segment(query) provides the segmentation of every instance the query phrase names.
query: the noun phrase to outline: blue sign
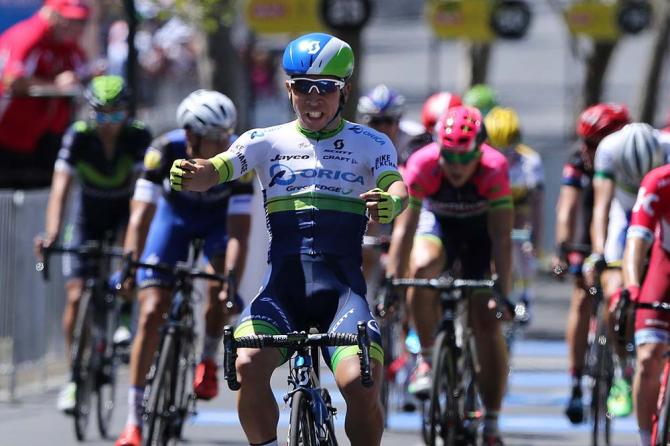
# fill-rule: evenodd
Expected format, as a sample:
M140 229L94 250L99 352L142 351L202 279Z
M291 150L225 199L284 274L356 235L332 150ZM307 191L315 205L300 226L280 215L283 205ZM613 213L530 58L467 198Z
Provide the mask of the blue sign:
M8 28L16 23L29 17L42 6L43 2L42 0L0 0L0 34Z

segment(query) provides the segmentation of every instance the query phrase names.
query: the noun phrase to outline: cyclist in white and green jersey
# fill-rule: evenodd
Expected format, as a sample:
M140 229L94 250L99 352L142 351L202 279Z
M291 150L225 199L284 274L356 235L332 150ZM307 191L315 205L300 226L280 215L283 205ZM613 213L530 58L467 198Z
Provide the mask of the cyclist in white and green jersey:
M242 336L254 333L275 334L307 329L311 325L322 331L355 333L357 320L367 320L372 349L374 387L365 389L360 382L357 347L328 348L323 354L347 403L345 429L353 446L379 445L384 428L379 396L382 374L383 355L378 327L365 300L365 284L361 271L361 245L368 218L388 224L406 207L407 192L396 166L396 150L388 137L368 127L343 120L341 111L350 93L349 79L353 71L354 57L349 44L327 34L312 33L292 41L284 51L283 66L289 77L285 85L298 120L278 126L248 131L240 137L228 152L206 160L176 160L173 165L170 181L175 189L202 191L222 182L233 180L254 169L262 185L270 235L269 267L263 288L241 316L235 335ZM239 417L249 442L254 445L277 445L276 430L279 414L270 384L270 378L275 368L287 359L285 351L245 349L240 351L237 363L237 374L242 387L238 396Z

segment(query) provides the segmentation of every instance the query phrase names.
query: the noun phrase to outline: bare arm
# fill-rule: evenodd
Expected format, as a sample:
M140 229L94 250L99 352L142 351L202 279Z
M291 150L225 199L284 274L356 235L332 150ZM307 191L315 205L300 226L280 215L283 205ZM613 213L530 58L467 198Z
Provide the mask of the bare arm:
M490 211L487 219L488 231L492 246L492 256L501 291L507 296L511 291L512 250L511 233L513 226L514 212L512 208L502 208Z
M559 198L556 207L556 217L555 242L557 246L563 243L571 242L574 238L576 218L578 210L578 205L582 191L576 187L563 185L560 189Z
M607 229L610 206L614 195L615 185L613 180L602 178L595 178L593 183L594 191L594 202L593 215L591 227L591 232L592 252L598 254L603 254L607 235Z
M396 277L402 277L406 276L409 257L413 244L413 240L418 224L420 213L420 208L410 206L396 218L393 230L386 271L387 276Z
M51 191L48 202L46 215L45 232L45 242L52 243L57 239L60 232L66 200L71 186L73 177L70 173L62 171L54 171L52 182Z
M251 227L251 216L247 214L234 214L228 216L227 221L228 234L229 238L226 249L225 272L232 270L235 272L235 280L238 285L241 281L243 276L248 249L248 240Z
M132 199L130 205L130 217L124 241L124 252L133 252L133 259L138 261L143 251L150 225L155 213L156 205L153 203Z
M644 261L651 244L645 239L638 237L627 237L622 266L623 280L624 287L635 286L641 286L641 281Z

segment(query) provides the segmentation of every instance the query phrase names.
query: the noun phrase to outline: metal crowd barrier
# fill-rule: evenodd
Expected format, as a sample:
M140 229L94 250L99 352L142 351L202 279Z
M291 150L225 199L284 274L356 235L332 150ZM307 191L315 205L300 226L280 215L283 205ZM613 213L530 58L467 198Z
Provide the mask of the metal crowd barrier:
M61 319L65 301L64 282L61 274L52 274L52 279L45 283L35 269L35 259L32 253L33 237L44 229L44 220L49 190L27 191L0 190L0 401L16 401L22 389L45 391L50 385L50 380L57 378L60 384L67 369L65 348L61 327ZM60 267L56 263L54 271Z

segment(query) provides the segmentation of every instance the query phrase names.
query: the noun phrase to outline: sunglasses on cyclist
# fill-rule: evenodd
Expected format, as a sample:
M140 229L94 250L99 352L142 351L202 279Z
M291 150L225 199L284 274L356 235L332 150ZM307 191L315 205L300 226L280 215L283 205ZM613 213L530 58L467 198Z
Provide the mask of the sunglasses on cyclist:
M123 122L128 116L127 111L118 111L110 112L94 111L94 118L97 124L117 124Z
M480 150L474 150L469 152L459 153L453 152L446 150L442 150L441 155L442 159L444 159L447 164L456 164L465 165L477 158L480 154Z
M368 125L375 126L389 126L394 124L398 122L398 119L394 117L386 116L382 116L380 117L371 117L368 121Z
M320 95L328 95L340 90L344 87L345 83L344 81L333 79L322 79L300 78L289 79L289 84L293 90L305 95L310 94L313 90Z

